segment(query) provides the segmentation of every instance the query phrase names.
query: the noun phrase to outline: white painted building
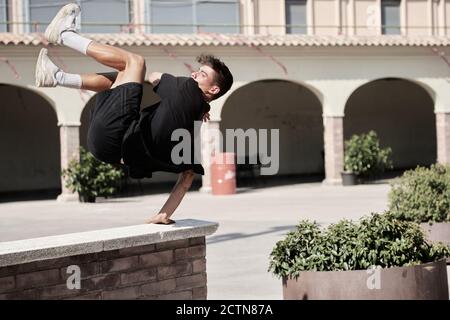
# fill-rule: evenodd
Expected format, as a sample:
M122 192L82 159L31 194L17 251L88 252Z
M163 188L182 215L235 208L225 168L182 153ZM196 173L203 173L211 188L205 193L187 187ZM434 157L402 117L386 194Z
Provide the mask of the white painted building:
M80 1L83 11L81 30L99 42L120 46L146 57L148 71L158 71L181 75L189 75L189 65L195 66L195 56L202 52L214 53L225 61L234 75L235 83L227 95L212 103L211 120L202 127L202 155L206 173L202 180L203 190L210 189L209 157L217 148L217 143L209 133L214 129L241 128L280 128L280 176L314 174L324 174L326 183L340 183L340 173L343 167L343 142L353 134L376 130L383 146L392 147L395 169L405 169L437 162L450 164L450 0L225 0L198 1L194 0L97 0L88 2ZM0 63L0 193L61 188L60 171L77 153L79 145L84 145L90 110L94 101L91 93L63 88L42 89L34 87L34 66L40 48L46 45L42 33L48 21L65 1L37 0L0 0ZM100 72L108 70L91 59L63 47L49 47L50 53L66 71L77 73ZM154 174L151 182L175 180L174 174ZM143 104L148 104L152 98L149 86ZM69 191L63 187L61 199L70 198Z

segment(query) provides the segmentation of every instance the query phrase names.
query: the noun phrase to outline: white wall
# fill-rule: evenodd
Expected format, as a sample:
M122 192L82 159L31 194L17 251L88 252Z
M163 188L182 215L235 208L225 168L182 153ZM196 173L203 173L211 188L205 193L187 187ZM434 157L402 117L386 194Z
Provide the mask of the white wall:
M315 35L337 35L338 33L337 28L333 27L336 23L336 18L337 20L335 6L336 5L335 0L320 0L318 1L313 1L312 5L313 7L313 15L315 30ZM308 24L311 24L311 21L307 21Z
M430 31L431 23L428 10L428 1L420 0L410 0L406 2L406 24L408 28L406 33L409 35L429 35Z

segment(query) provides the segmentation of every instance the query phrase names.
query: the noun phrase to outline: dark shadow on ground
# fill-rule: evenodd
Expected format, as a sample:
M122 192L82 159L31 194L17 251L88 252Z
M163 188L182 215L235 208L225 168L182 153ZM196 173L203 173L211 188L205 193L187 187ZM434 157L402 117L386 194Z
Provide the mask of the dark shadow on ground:
M324 174L312 174L308 175L291 175L269 176L262 176L262 175L255 177L237 177L237 187L240 188L256 189L263 188L289 185L305 183L314 183L323 181L325 177Z
M212 244L227 241L238 239L248 238L262 235L267 234L281 232L287 232L294 229L296 225L288 225L284 226L279 226L273 227L265 231L250 234L236 233L231 233L220 235L212 236L208 238L207 239L207 244Z
M401 176L406 170L411 170L409 169L396 169L398 170L394 170L388 171L384 173L379 177L376 178L378 179L367 180L362 183L365 184L384 184L388 183Z
M98 198L100 199L96 199L96 202L91 204L93 204L108 203L133 203L140 202L140 200L138 199L125 199L127 200L116 198Z
M121 189L115 197L129 197L147 195L161 194L170 193L174 186L176 182L163 182L153 183L149 182L145 183L142 183L138 180L134 180L133 183L130 183L130 179L122 184ZM190 192L195 191L199 191L202 185L202 180L195 180L189 190Z
M237 193L243 193L262 188L308 183L320 183L325 179L324 174L312 174L310 175L293 175L271 176L237 176ZM108 198L109 200L117 198L129 197L170 193L173 187L175 182L147 183L132 183L129 179L122 182L119 192L115 196ZM5 202L44 200L55 200L61 192L61 189L49 189L51 190L25 191L0 193L0 203ZM397 177L401 176L406 169L399 169L386 172L378 179L364 182L366 184L384 184ZM201 178L193 182L190 192L195 191L199 191L202 185Z
M0 193L0 203L5 202L25 201L44 200L55 200L60 193L61 193L61 189L51 189L49 190L36 190L26 191L8 192Z
M161 194L170 193L175 183L176 182L148 183L129 183L129 181L121 184L120 189L117 194L106 199L101 199L97 202L106 202L110 201L119 202L131 202L131 200L118 200L118 198L131 197L146 195ZM46 200L56 200L59 194L61 194L61 189L50 189L52 190L47 190L8 192L0 193L0 203L7 202L25 201ZM198 191L201 187L201 180L197 181L194 181L190 190L188 191Z

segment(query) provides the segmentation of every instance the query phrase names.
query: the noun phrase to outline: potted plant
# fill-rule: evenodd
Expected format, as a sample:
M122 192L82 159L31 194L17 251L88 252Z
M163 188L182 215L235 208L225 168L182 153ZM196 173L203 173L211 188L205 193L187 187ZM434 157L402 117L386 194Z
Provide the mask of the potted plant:
M392 163L389 157L392 152L391 148L381 148L378 137L375 131L373 130L365 134L354 135L348 140L345 141L344 171L341 173L343 182L343 185L353 185L364 180L376 178L386 170L392 168Z
M427 233L430 240L443 242L450 245L450 165L434 164L430 168L418 167L413 170L406 171L402 176L391 183L391 189L389 193L389 210L391 215L398 219L420 223Z
M448 299L448 293L446 269L444 258L450 254L449 248L442 244L429 242L424 236L423 230L415 223L397 220L386 214L375 213L356 222L342 220L323 229L317 223L304 220L299 223L294 231L288 233L285 239L278 242L271 253L269 271L283 279L283 299Z
M95 198L99 196L107 197L112 195L117 191L119 182L123 176L123 172L117 169L113 166L102 162L96 159L91 153L87 152L84 148L80 147L80 160L72 160L67 168L62 171L62 175L66 182L66 186L73 192L78 192L80 201L83 202L95 202Z

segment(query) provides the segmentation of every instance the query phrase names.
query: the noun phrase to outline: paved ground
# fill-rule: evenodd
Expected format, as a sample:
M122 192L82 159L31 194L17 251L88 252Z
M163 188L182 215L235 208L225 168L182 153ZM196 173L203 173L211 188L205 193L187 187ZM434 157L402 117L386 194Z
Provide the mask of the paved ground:
M321 223L334 222L342 218L356 219L371 212L380 212L386 209L389 184L362 185L349 187L335 186L324 186L319 183L302 184L256 189L244 189L234 196L214 196L197 192L189 192L175 214L174 218L192 218L219 222L219 231L207 239L208 299L282 299L281 281L267 272L270 253L275 243L279 240L303 218L314 219ZM159 194L136 197L112 199L93 204L67 203L59 203L53 200L0 203L0 241L6 241L84 231L139 224L159 210L168 194Z

